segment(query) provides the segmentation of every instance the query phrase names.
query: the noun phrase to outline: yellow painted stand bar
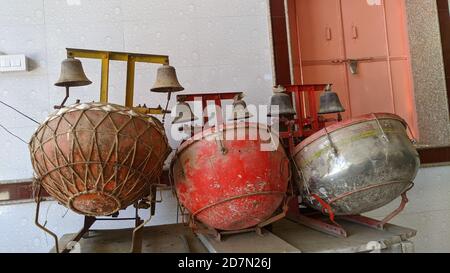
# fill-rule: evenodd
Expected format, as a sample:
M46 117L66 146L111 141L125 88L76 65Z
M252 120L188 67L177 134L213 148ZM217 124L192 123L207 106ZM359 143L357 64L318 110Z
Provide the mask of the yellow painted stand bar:
M67 57L78 58L100 59L102 61L100 101L103 102L108 102L109 69L110 60L117 61L123 61L127 62L126 96L125 97L125 106L131 108L133 107L134 91L135 69L136 62L144 63L163 64L169 64L169 57L165 55L159 55L135 53L123 52L106 51L82 49L66 48L67 53ZM163 114L161 110L148 108L143 112L159 114ZM138 108L139 112L144 109Z

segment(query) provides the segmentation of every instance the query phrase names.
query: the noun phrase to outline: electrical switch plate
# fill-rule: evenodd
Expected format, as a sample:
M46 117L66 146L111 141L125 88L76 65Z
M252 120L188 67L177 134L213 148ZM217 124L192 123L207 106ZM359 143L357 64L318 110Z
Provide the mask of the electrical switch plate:
M10 67L10 63L9 59L5 58L1 58L1 55L0 57L0 67Z
M0 72L7 72L22 71L26 71L28 70L27 59L25 55L21 54L22 55L0 55Z

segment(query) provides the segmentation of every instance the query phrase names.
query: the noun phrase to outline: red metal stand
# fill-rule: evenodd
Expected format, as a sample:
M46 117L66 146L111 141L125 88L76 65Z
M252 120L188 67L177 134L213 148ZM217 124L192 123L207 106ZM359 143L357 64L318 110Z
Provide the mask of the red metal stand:
M286 196L281 211L263 222L254 227L240 230L230 231L217 230L198 221L195 217L197 213L189 215L188 223L194 232L202 234L208 234L214 236L215 240L221 241L225 235L237 234L249 232L255 232L260 235L262 234L262 228L285 217L288 210L288 203L290 199L290 196ZM215 106L222 108L222 100L233 100L237 95L241 95L243 92L221 92L219 93L205 93L181 95L177 95L177 101L184 102L190 102L201 101L204 114L203 119L204 126L208 121L208 112L207 105L209 101L214 101ZM223 116L222 112L217 112L217 121L219 125L223 123ZM183 213L184 209L179 202L179 208L182 214L183 222L185 214ZM170 176L170 180L173 181L173 180Z
M348 237L347 231L333 218L316 211L308 213L300 211L298 202L294 200L289 203L289 210L287 214L287 218L293 221L309 227L315 230L334 236L344 238ZM407 192L404 192L401 196L402 198L400 206L388 215L382 221L359 215L338 216L337 219L354 223L380 230L384 230L387 223L400 213L405 207L408 201Z
M291 156L296 143L324 128L326 120L319 118L317 106L317 92L322 91L326 88L327 84L318 84L314 85L291 85L285 86L286 90L291 96L297 114L296 118L286 117L280 117L280 121L286 126L286 131L280 133L280 138L288 140L289 150ZM348 236L347 232L336 220L330 205L317 197L325 209L325 212L311 211L306 212L300 210L297 198L293 198L289 204L289 209L287 213L287 218L293 221L330 235L344 238ZM345 220L373 228L383 230L386 224L402 211L408 201L406 193L410 188L402 194L402 200L400 206L381 221L369 218L361 215L343 216L336 217L340 220Z
M208 101L214 101L216 106L222 108L222 100L232 100L238 95L242 94L242 92L221 92L219 93L205 93L193 94L181 95L177 95L177 101L189 102L193 102L197 100L196 99L200 98L202 103L202 107L203 111L207 111L207 105ZM219 124L223 123L223 119L221 111L220 113L217 113L217 118L218 124ZM205 125L208 121L208 115L204 115L206 116L203 116L203 122Z
M238 234L250 232L255 232L262 237L262 228L263 228L269 225L286 217L288 209L288 203L286 202L283 206L282 211L263 222L254 227L249 228L240 230L226 231L222 231L215 229L197 221L194 217L190 217L189 225L195 233L212 235L217 241L222 241L223 237L227 235Z
M326 88L327 84L314 84L310 85L289 85L285 86L286 90L291 96L295 109L297 113L297 117L291 121L295 123L296 130L290 134L280 134L280 138L299 137L307 137L323 128L324 124L320 123L317 107L316 96L317 98L317 92L322 92ZM310 130L304 129L310 127Z

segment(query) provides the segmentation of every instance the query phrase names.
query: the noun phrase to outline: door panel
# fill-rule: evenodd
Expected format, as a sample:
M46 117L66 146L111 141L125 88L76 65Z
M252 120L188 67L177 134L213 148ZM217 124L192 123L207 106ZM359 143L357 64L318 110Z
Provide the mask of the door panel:
M303 84L320 83L333 83L333 89L338 93L346 112L342 117L349 118L375 112L385 112L398 114L406 120L416 135L418 134L410 61L408 39L405 12L405 0L295 0L296 28L300 53L299 52L303 80ZM358 70L356 74L350 72L349 65L350 59L363 59L358 61ZM332 35L325 31L330 28ZM332 60L339 61L333 64Z
M406 10L405 4L405 0L398 0L394 1L384 1L386 6L386 16L390 56L403 56L409 58L408 37L406 29L405 30L406 20L405 15L403 11Z
M368 0L341 0L342 6L342 15L346 53L348 58L365 58L371 56L386 56L386 45L383 9L383 5L370 5Z
M394 108L389 80L388 68L386 62L376 62L364 63L365 62L358 64L358 75L349 74L349 86L351 102L352 116L358 116L375 112L384 112L393 113Z
M413 98L413 94L410 77L409 73L404 73L409 69L409 65L408 61L403 61L392 61L391 65L393 84L394 93L395 109L395 113L404 118L414 133L417 138L418 136L418 129L416 125L415 116L415 106Z
M343 57L342 37L339 0L302 0L296 1L296 5L298 18L298 24L300 29L299 33L301 58L305 61L318 60L323 60L341 57Z

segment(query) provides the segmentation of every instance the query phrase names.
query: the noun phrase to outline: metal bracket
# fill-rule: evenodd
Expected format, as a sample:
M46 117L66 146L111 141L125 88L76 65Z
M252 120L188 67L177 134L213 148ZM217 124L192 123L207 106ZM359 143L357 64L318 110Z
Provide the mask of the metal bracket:
M354 75L358 74L358 60L349 60L349 64L350 72Z
M127 62L126 96L125 97L125 106L131 108L133 107L134 91L135 69L135 64L138 63L169 64L169 57L165 55L143 54L138 53L106 51L70 48L66 48L67 53L67 57L76 58L100 59L102 63L101 70L101 79L100 102L108 102L109 72L110 61L118 61ZM164 114L162 111L157 114ZM136 111L140 110L138 107Z
M386 134L379 120L376 115L377 114L372 113L372 115L374 118L376 122L378 127L380 130L382 135L382 139L386 141L387 142L389 142L389 139Z
M322 219L319 219L324 215L320 215L318 211L313 214L320 217L315 217L308 215L302 214L298 208L299 204L297 204L294 199L290 205L290 209L287 215L288 219L306 226L318 231L334 236L339 237L346 238L348 235L345 229L338 223L334 219L330 217L331 224L326 222ZM402 199L399 207L392 212L383 219L381 221L360 215L356 215L340 216L337 218L344 220L354 223L366 226L372 228L380 230L384 230L387 223L404 210L405 207L408 202L407 193L415 184L411 182L410 187L403 192L401 196Z

